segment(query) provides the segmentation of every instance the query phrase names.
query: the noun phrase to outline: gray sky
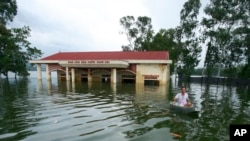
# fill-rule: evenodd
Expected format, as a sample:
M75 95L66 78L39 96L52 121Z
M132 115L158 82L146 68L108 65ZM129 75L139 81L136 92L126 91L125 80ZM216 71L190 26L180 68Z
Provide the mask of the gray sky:
M119 21L123 16L131 15L137 18L139 16L147 16L151 18L154 31L158 32L160 28L168 29L169 28L175 28L180 22L179 17L181 8L186 0L17 0L18 10L18 14L11 25L15 27L22 27L25 25L29 26L31 30L31 36L29 40L32 44L43 51L43 57L62 51L62 52L69 51L121 51L121 46L127 44L126 36L118 33L122 30Z

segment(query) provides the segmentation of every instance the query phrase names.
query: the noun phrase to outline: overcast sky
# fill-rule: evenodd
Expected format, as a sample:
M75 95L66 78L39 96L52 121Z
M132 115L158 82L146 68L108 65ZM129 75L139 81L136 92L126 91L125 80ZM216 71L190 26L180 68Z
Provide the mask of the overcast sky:
M122 28L119 22L120 18L128 15L132 15L136 18L139 16L147 16L151 18L154 31L157 32L162 28L166 29L170 28L174 28L179 25L180 19L180 11L183 5L186 0L17 0L18 9L18 13L11 26L18 27L29 26L31 30L31 36L29 40L32 44L43 51L43 57L59 52L72 51L70 52L79 51L121 51L121 46L127 44L126 36L118 33L123 29Z

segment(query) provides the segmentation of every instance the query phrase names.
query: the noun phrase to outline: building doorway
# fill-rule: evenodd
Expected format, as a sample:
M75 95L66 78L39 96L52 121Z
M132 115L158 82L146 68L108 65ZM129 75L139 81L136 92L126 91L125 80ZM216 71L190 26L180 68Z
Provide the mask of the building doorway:
M102 76L101 80L102 78L101 82L104 83L110 83L111 81L111 76L109 75L102 75Z
M88 78L87 74L81 74L81 81L84 82L88 82Z
M124 75L120 76L123 77L121 79L122 83L135 83L136 81L136 79L135 75Z

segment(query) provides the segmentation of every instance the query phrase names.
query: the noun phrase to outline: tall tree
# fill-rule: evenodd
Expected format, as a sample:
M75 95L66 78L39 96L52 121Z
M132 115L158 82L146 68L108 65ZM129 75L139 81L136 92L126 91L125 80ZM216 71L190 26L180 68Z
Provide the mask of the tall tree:
M249 54L249 45L250 21L249 16L250 18L249 6L250 4L249 0L211 0L209 4L205 7L204 11L207 16L203 19L201 23L204 28L204 38L206 42L207 47L207 52L204 66L205 65L208 75L210 75L211 71L214 67L218 66L218 77L220 74L220 69L225 68L229 77L236 75L236 66L243 63L243 64L248 62Z
M12 72L18 75L24 76L28 74L26 67L28 60L33 59L38 57L42 54L40 50L35 47L31 47L31 43L27 40L30 35L30 30L28 26L24 26L23 28L15 28L9 29L6 27L7 23L12 21L14 17L17 13L17 8L16 1L14 0L5 0L0 2L0 73L4 74L7 78L8 76L8 72Z
M180 54L179 61L177 66L177 70L180 76L184 76L184 80L188 80L194 69L198 64L201 51L201 47L200 40L197 34L198 32L199 21L198 21L197 17L199 13L199 10L201 6L200 0L188 0L184 5L182 11L181 9L180 24L181 25L176 28L176 35L178 42L179 46L182 48Z
M122 47L123 51L142 51L142 44L146 42L150 42L152 40L153 32L151 22L151 18L145 16L141 17L141 16L137 18L137 20L132 16L125 16L127 17L123 17L120 19L120 23L123 28L124 32L123 30L122 34L125 34L129 43L128 45L123 45Z

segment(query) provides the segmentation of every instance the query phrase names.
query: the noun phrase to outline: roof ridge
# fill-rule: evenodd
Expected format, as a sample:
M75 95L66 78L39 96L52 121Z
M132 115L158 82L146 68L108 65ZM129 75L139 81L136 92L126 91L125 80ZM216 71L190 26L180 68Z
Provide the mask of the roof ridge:
M73 52L69 51L63 52L62 51L54 54L63 53L100 53L105 52L103 53L110 52L120 52L124 53L122 52L131 53L140 53L144 52L142 53L151 52L169 52L167 51L79 51L81 52L71 51Z

